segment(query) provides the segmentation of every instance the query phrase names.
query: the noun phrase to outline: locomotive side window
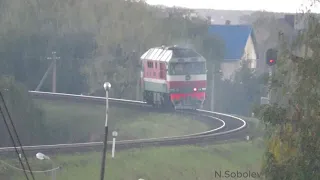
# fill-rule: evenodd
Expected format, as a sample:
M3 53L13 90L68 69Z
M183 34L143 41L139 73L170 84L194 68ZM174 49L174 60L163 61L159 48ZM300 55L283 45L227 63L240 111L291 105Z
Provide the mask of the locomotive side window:
M163 79L165 78L164 72L162 71L160 71L160 78Z
M148 68L153 68L153 62L148 61L147 64Z
M165 68L165 64L160 62L159 65L160 71L160 75L159 75L161 79L165 79L166 72Z

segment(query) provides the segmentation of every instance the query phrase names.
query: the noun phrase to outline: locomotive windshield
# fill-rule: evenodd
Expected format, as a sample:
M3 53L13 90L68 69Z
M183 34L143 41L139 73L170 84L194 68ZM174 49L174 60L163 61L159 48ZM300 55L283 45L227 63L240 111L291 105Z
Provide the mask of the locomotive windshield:
M170 63L169 74L172 75L178 75L195 74L206 74L206 71L205 62L182 62L180 63Z

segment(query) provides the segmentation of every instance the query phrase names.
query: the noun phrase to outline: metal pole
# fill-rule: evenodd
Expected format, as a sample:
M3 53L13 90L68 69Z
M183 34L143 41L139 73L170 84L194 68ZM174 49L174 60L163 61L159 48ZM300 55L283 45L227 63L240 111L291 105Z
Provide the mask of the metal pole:
M211 111L214 111L214 96L215 90L214 92L215 78L215 65L213 61L212 68L212 72L213 70L212 77L212 81L211 96Z
M53 69L52 84L52 92L55 93L56 91L56 60L54 57L53 64Z
M104 88L106 92L106 108L105 125L105 130L104 143L102 155L101 172L100 176L100 180L104 180L105 169L106 153L107 146L108 130L108 93L111 87L111 84L109 83L105 83L104 86Z
M271 94L271 89L272 75L272 69L273 68L269 67L269 80L268 85L269 83L268 96L268 100L270 104Z
M54 64L54 62L52 62L45 73L40 82L36 88L35 91L39 91L44 82L45 78L46 79L49 72L52 68Z
M272 89L272 80L274 76L275 70L275 66L271 66L273 67L269 67L269 88L270 88L268 92L268 102L270 105L273 101L274 102L275 95L273 90ZM271 99L272 98L274 99Z
M52 57L48 57L47 59L52 59L53 61L53 69L52 73L53 71L52 78L52 92L55 93L56 91L56 65L57 59L59 59L61 58L56 56L56 52L52 52Z

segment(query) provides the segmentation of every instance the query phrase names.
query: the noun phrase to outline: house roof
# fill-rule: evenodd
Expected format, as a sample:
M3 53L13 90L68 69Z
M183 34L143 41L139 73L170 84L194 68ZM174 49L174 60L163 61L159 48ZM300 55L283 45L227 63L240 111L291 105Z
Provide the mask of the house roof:
M256 44L252 26L250 25L210 25L209 28L209 33L215 35L220 38L222 39L225 44L225 58L224 56L225 61L233 61L240 60L243 55L245 46L248 39L251 34L256 50Z

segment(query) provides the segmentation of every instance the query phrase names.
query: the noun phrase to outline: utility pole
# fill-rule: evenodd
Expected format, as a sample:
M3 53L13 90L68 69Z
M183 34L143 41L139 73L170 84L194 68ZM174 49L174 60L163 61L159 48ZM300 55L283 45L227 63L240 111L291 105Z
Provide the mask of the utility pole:
M35 91L39 91L45 80L46 79L49 72L52 68L54 63L52 62L47 70L42 78L40 82L36 88Z
M215 85L214 87L215 83L215 75L216 71L215 70L215 65L213 61L212 68L213 71L212 76L212 80L211 95L211 111L214 111L214 96L215 90L214 89Z
M54 50L52 53L52 57L47 57L48 60L53 60L53 69L52 73L53 71L52 76L52 92L55 93L56 91L56 68L57 60L61 58L56 56L56 52Z
M140 72L136 75L138 76L137 80L136 91L136 99L138 102L141 98L140 97L141 95L140 94L141 88L140 90L141 86L140 88L141 84L141 82L140 82L142 77L141 74L141 70L140 57L137 56L137 52L134 50L133 49L132 53L130 61L131 61L132 65L137 72Z

